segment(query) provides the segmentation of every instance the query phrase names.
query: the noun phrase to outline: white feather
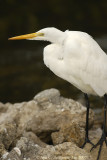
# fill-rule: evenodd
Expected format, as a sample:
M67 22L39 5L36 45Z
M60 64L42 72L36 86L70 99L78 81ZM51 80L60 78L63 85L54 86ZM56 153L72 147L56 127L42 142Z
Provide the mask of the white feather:
M96 95L103 96L106 92L107 94L107 56L105 53L91 36L86 33L82 32L74 31L65 31L67 32L63 32L64 36L64 38L63 43L58 41L58 43L54 43L45 47L44 52L44 62L46 65L48 67L58 76L66 80L75 86L83 92ZM55 38L55 34L54 32L54 36Z

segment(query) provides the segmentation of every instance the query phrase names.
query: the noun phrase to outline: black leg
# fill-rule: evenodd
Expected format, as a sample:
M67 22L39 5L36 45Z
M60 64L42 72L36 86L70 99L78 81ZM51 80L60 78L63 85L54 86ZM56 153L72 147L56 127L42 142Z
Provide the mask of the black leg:
M93 145L93 144L89 139L88 131L89 125L89 111L90 105L88 97L88 95L84 93L84 98L85 96L87 110L86 115L86 121L85 134L85 141L83 145L82 144L81 148L85 148L83 147L87 144L85 143L89 143Z
M99 148L97 160L99 160L101 151L102 150L103 142L105 142L107 147L106 132L106 121L107 107L107 96L105 93L104 98L105 101L104 106L104 115L103 128L101 137L97 144L93 146L91 150L94 148L98 147L96 146L101 146Z

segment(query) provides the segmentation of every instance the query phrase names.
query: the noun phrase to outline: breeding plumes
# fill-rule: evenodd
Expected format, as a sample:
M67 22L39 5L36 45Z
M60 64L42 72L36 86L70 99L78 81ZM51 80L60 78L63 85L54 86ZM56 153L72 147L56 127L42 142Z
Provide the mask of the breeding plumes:
M44 62L47 67L58 76L69 82L79 89L84 93L86 101L87 112L86 121L86 132L85 141L82 147L83 148L87 142L93 145L92 149L97 147L98 145L100 146L98 154L97 160L99 160L100 155L103 143L104 142L105 142L107 146L106 133L106 121L107 99L107 57L106 53L102 50L96 41L88 34L84 32L76 31L68 31L68 30L64 32L59 30L55 28L45 28L35 33L19 36L10 38L10 40L26 39L31 40L45 40L51 42L51 44L45 47L43 52ZM101 138L95 146L89 139L88 132L88 128L89 110L90 106L88 98L88 94L95 95L97 95L101 97L104 96L105 100L104 111L104 120L102 134Z

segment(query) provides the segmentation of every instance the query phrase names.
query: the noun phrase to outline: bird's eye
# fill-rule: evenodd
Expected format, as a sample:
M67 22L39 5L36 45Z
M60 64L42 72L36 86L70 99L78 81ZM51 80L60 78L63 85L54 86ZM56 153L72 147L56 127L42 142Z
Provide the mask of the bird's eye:
M38 35L40 36L44 36L44 33L40 33L40 31Z

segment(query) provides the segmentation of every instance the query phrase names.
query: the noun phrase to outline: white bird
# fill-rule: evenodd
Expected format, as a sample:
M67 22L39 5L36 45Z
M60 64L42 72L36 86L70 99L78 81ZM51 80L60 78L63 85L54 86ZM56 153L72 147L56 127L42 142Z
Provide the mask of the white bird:
M58 76L69 82L82 91L85 95L87 107L86 126L86 134L85 141L83 145L83 148L86 143L91 143L88 137L88 128L89 104L88 96L87 94L97 95L101 97L104 95L105 99L105 108L104 119L103 130L101 138L96 145L95 145L91 148L94 148L100 145L100 147L98 155L97 160L99 160L101 150L104 140L107 146L106 135L106 116L107 96L106 97L107 89L107 57L106 53L102 50L96 41L88 34L84 32L76 31L70 31L66 30L65 32L59 30L53 27L49 27L51 28L46 28L42 29L35 33L9 38L9 40L27 39L32 40L43 40L51 42L51 44L45 47L43 55L44 55L44 62L47 67Z

